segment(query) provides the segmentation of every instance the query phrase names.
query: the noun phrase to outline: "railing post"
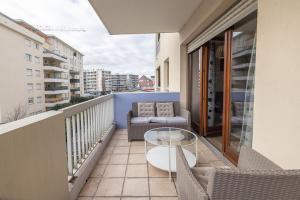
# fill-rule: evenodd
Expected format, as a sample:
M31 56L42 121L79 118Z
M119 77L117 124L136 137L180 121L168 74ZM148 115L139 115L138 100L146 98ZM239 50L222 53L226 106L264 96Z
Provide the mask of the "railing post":
M81 162L81 154L82 156L81 151L81 141L82 143L81 139L81 135L80 122L80 117L79 113L77 114L76 115L77 124L76 122L77 128L77 142L78 156L78 160L80 164Z
M74 160L73 165L76 169L77 167L77 147L76 149L77 144L76 135L75 120L75 116L72 116L72 127L71 125L72 129L72 137L73 141L72 139L73 143L72 142L73 150L73 162Z
M72 176L73 174L72 156L72 150L71 152L72 147L71 142L72 141L71 136L71 122L70 118L66 118L66 125L67 141L67 151L68 149L67 153L68 167L68 172L69 176Z

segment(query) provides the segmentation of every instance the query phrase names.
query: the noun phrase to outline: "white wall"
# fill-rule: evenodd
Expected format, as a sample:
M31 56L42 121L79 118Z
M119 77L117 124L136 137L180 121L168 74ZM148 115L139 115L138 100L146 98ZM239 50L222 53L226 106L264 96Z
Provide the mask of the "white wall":
M300 168L300 124L299 120L300 106L300 64L299 60L300 48L300 0L294 0L285 1L279 0L260 0L258 3L258 17L257 54L255 84L254 124L253 148L257 150L284 168Z
M156 58L155 64L156 70L159 66L160 67L161 75L161 87L160 91L180 92L180 58L179 37L179 33L161 33L160 42L160 50ZM169 87L167 87L165 77L166 79L166 73L165 75L166 70L164 70L165 63L163 63L167 60L169 60ZM156 83L157 85L157 80Z

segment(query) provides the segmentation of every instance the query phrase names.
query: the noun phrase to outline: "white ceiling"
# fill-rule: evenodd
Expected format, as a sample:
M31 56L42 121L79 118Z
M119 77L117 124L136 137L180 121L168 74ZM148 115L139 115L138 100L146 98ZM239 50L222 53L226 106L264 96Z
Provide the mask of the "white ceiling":
M202 0L88 0L106 27L108 31L112 34L146 33L169 32L178 32L200 4Z

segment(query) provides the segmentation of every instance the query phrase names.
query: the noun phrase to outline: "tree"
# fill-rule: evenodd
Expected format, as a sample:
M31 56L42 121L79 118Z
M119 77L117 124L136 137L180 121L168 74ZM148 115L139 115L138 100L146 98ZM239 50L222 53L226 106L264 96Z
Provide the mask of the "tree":
M20 104L18 104L12 111L8 113L6 117L6 121L9 122L15 121L23 118L26 117L27 113L27 106Z

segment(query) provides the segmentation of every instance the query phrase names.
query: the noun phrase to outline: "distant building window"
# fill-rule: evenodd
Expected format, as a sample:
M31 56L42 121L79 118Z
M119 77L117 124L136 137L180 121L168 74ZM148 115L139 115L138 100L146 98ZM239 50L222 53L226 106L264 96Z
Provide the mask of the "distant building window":
M41 83L36 83L36 90L41 90Z
M35 70L36 77L40 77L41 75L41 71L39 70Z
M33 89L33 83L27 83L27 90L32 91Z
M34 104L34 99L35 98L31 97L29 98L28 99L28 103L29 105Z
M32 69L26 69L26 75L28 76L32 76Z
M40 96L35 99L37 99L37 103L41 103L42 101L42 97Z
M40 63L40 57L36 56L35 57L35 63Z
M31 40L26 38L25 41L26 46L30 47L31 45Z
M31 62L32 60L32 56L31 55L26 53L25 56L26 61Z
M39 44L37 43L35 43L34 46L35 49L39 49Z

